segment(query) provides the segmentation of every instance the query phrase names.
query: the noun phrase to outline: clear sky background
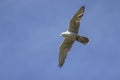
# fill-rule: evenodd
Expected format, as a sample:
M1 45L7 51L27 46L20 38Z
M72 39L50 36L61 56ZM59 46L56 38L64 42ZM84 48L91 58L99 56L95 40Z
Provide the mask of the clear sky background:
M0 0L0 80L120 80L120 0ZM66 31L70 20L74 14L83 4L86 8L85 13L82 19L79 34L89 37L90 41L87 45L83 45L77 42L75 42L70 52L66 59L65 63L61 69L58 66L58 61L59 47L64 38L59 36L61 32Z

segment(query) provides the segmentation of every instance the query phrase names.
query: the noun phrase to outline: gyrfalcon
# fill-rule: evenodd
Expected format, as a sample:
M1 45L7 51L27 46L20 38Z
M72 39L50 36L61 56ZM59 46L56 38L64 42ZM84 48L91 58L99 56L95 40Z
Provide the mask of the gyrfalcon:
M66 32L62 32L61 35L62 36L64 37L64 40L60 47L59 52L59 67L62 67L65 61L65 59L69 50L70 50L74 42L77 41L83 44L87 44L89 41L89 39L88 38L83 36L79 36L78 33L80 22L84 13L85 7L86 6L81 6L81 7L73 17L70 21L70 23L67 31Z

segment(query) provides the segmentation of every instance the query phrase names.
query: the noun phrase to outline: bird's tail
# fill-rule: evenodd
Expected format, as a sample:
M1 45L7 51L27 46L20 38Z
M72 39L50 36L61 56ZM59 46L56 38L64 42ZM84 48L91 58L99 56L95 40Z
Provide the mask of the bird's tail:
M77 36L76 40L81 43L83 44L87 44L89 41L90 40L86 37L82 36Z

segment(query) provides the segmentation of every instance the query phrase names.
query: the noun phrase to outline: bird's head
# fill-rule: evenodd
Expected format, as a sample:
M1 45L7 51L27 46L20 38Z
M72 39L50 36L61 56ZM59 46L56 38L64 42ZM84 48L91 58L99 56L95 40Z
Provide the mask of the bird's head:
M63 32L59 35L63 37L67 34L64 32Z

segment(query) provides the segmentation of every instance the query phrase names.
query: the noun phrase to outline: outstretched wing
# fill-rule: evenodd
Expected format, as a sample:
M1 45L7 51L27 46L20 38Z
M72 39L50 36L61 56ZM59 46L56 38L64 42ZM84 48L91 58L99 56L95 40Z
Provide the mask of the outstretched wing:
M86 6L82 6L73 17L70 21L70 22L69 26L68 31L73 32L77 34L78 34L78 32L80 24L80 20L81 20L84 13L85 7Z
M63 63L64 65L65 59L66 57L68 52L71 48L73 43L74 43L74 40L71 40L67 38L66 37L60 47L59 52L59 67L62 67Z

